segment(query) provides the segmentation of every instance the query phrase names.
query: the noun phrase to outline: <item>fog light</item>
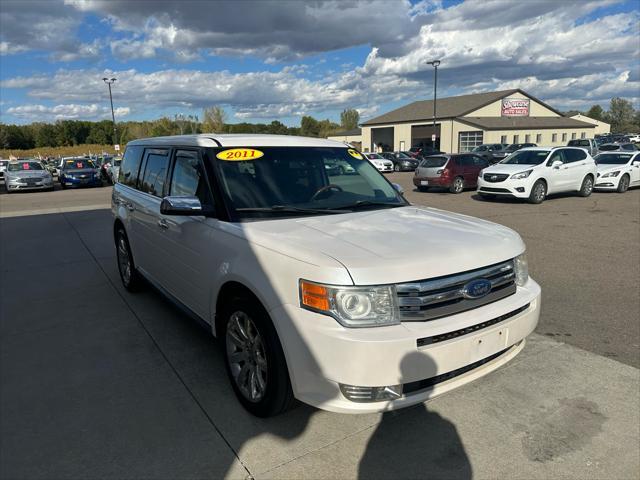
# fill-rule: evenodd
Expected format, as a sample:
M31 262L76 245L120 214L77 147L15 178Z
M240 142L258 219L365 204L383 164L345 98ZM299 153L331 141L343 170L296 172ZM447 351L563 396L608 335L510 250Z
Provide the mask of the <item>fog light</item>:
M399 399L402 395L402 385L398 385L375 387L356 386L340 384L340 389L343 395L350 401L361 403Z
M525 188L523 187L516 187L515 190L520 193L523 193L525 190Z

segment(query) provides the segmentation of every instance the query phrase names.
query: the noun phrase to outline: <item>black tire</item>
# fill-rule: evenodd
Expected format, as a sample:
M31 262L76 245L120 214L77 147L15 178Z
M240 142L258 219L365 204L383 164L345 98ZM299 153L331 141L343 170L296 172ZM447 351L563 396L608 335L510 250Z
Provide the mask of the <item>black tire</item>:
M66 183L61 182L60 185L61 183L61 188L64 190L67 188L65 184Z
M539 180L534 183L530 195L527 202L534 204L539 204L543 202L546 197L547 191L547 187L545 181Z
M588 197L592 194L593 190L594 183L593 178L591 175L587 175L583 180L581 187L579 191L579 195L582 197Z
M419 186L417 187L418 191L422 192L426 192L428 191L428 187L423 186Z
M115 238L116 254L118 269L123 286L130 292L135 292L141 289L143 282L142 278L136 269L126 233L123 227L119 227L116 232ZM128 262L128 271L124 264Z
M493 194L481 193L479 193L480 198L488 201L493 200L497 197Z
M450 193L459 194L463 192L464 188L464 179L461 177L455 177L449 189Z
M618 185L617 192L619 193L623 193L627 191L629 187L630 179L628 175L624 174L621 178Z
M394 171L396 172L400 172L401 170L399 163L395 163L394 166Z
M277 333L267 312L258 301L248 295L235 295L221 308L220 339L223 345L225 366L232 387L239 401L245 409L255 416L265 418L280 414L290 409L294 403L294 399L285 358ZM238 343L232 334L227 335L229 327L233 328L233 322L238 321L243 322L248 317L251 322L251 328L244 328L248 331L255 329L253 338L254 342L244 345L249 350L254 350L258 339L261 353L250 360L251 355L247 355L246 359L237 361L243 363L242 367L237 363L232 363L231 355L242 353L242 348L231 353L230 348L237 348ZM260 397L254 400L249 399L237 384L242 381L238 379L247 366L245 377L253 373L257 379L258 358L262 358L265 375L260 377L264 386L264 390ZM234 376L232 369L242 369Z

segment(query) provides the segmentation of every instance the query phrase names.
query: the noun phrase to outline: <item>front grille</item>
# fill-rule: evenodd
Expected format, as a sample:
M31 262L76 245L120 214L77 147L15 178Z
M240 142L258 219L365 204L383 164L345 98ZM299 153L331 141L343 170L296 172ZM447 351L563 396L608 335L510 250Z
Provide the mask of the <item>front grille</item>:
M32 185L42 181L42 178L38 177L28 177L30 178L25 178L24 180L28 185Z
M494 325L510 318L524 311L529 308L530 304L527 304L517 309L490 320L461 329L434 336L417 339L417 347L421 347L441 342L476 332Z
M495 183L504 181L508 178L509 174L497 174L485 173L483 176L484 180L488 182Z
M447 276L396 285L401 321L426 321L463 312L502 299L516 292L514 264L513 260L510 260L482 268ZM467 283L480 279L485 279L490 281L492 285L491 291L483 297L477 298L466 298L463 294L463 288Z
M504 188L485 187L481 187L480 190L481 191L489 192L504 193L511 193L508 189Z
M521 343L519 342L518 344L498 352L490 356L473 363L452 371L433 377L426 379L408 383L403 385L403 395L415 393L464 374L496 359Z

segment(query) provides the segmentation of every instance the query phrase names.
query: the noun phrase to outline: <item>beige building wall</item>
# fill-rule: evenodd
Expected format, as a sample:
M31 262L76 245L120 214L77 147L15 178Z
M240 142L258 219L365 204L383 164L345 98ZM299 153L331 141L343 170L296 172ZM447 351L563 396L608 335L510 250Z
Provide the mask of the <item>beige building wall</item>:
M327 139L346 143L354 143L352 142L361 143L362 141L362 135L352 135L348 136L331 136L327 137Z
M594 134L595 135L607 134L610 133L610 124L588 117L581 114L577 114L569 118L574 119L595 125Z
M582 138L584 132L584 138L593 138L594 135L593 128L578 128L576 129L542 129L520 130L496 131L485 131L483 138L483 143L502 143L502 136L507 135L507 143L535 143L541 146L562 146L567 144L569 140ZM514 142L514 135L518 135L518 141ZM530 139L526 140L526 135L530 135ZM538 141L537 135L542 135Z
M559 115L541 104L535 101L529 97L518 92L517 92L507 98L519 98L530 99L530 103L529 116L534 117L558 117ZM500 117L501 113L502 99L499 100L479 109L469 113L465 116L474 117Z

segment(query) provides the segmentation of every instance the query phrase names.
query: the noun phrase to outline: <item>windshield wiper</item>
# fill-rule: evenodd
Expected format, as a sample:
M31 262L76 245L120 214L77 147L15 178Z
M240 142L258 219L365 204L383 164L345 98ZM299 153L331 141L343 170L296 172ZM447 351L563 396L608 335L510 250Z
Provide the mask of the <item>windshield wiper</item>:
M334 208L342 210L350 209L353 210L361 207L372 206L383 206L391 208L396 207L406 206L405 204L399 203L383 202L377 201L363 200L359 200L354 203Z
M247 212L251 213L256 212L270 212L297 213L320 214L340 214L345 213L343 209L318 209L297 207L282 205L274 205L270 207L257 207L237 208L236 212Z

